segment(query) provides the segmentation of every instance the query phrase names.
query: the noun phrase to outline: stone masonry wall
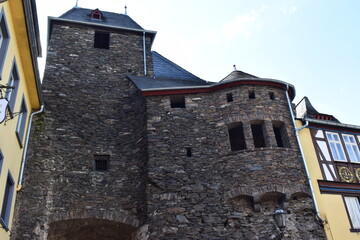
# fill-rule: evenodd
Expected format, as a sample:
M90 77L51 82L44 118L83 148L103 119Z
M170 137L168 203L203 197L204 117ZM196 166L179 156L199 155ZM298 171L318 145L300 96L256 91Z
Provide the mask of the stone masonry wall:
M70 26L53 24L43 85L45 104L45 112L35 119L30 144L30 149L25 174L24 185L19 195L15 227L12 239L69 239L51 237L51 226L57 221L80 218L99 218L117 221L129 227L129 231L142 225L146 216L147 140L146 133L146 107L144 98L132 82L127 79L126 74L143 74L142 34L126 32L111 32L110 37L110 50L93 48L94 29L74 25ZM109 171L94 171L94 157L96 155L110 155ZM148 49L149 62L148 69L152 73L150 49ZM95 226L90 230L96 237L96 232L102 230ZM148 46L151 40L147 38ZM71 230L71 224L66 226ZM61 229L66 233L62 224Z
M190 94L185 95L186 108L170 108L170 96L153 96L147 98L149 155L149 183L148 187L149 239L275 239L280 233L275 227L272 215L277 206L287 210L291 225L284 235L285 239L324 239L323 233L321 228L314 219L313 206L308 191L306 179L284 90L274 87L250 85L244 85L208 93ZM238 122L242 123L247 146L246 150L231 151L227 127ZM262 120L266 144L265 148L254 148L250 124ZM272 122L283 122L289 147L277 147ZM232 93L234 102L227 102L226 93ZM249 91L255 91L255 99L249 99ZM274 92L274 100L270 99L269 92ZM191 156L187 155L190 148Z

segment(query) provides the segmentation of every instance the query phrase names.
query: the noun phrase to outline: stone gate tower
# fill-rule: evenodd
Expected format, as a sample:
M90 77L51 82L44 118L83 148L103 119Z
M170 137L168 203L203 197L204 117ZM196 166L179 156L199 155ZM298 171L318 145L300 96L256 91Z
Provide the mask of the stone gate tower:
M323 239L322 230L316 219L299 148L296 139L289 101L295 96L294 86L278 80L261 78L236 70L217 83L207 82L193 75L150 48L156 32L145 30L126 15L79 8L74 8L60 17L49 19L50 29L48 55L43 85L46 111L36 120L31 138L29 156L26 165L25 183L19 195L13 239L87 240L106 239L274 239L280 236L289 239ZM279 231L273 221L273 213L279 207L287 213L287 226L284 232Z

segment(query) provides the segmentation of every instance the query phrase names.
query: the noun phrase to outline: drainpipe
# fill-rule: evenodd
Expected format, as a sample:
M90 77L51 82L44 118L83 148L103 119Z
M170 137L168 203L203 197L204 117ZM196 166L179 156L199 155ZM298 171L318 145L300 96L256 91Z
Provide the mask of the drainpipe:
M309 184L314 205L316 213L316 215L318 219L321 224L325 224L327 222L321 218L316 199L314 191L312 184L311 179L303 150L301 144L299 136L299 131L305 128L310 124L308 123L310 122L306 121L306 124L299 128L296 127L296 124L294 115L291 103L288 92L289 90L289 86L287 83L287 87L286 94L287 100L290 111L291 117L294 127L296 135L296 137L299 147L304 166Z
M146 60L146 43L145 32L143 32L143 48L144 64L144 73L145 77L147 75Z
M29 125L27 131L27 133L24 147L23 154L22 162L19 179L18 184L16 190L16 191L20 191L22 188L22 183L24 170L26 159L27 152L29 139L33 116L37 114L42 113L44 109L44 105L41 105L40 110L32 113L30 116Z

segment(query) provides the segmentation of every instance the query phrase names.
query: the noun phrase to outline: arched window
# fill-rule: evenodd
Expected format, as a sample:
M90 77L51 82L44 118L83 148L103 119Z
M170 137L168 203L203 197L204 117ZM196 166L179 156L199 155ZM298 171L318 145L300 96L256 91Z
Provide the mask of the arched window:
M96 9L92 11L91 14L91 19L95 19L102 20L103 16L102 12L100 10Z

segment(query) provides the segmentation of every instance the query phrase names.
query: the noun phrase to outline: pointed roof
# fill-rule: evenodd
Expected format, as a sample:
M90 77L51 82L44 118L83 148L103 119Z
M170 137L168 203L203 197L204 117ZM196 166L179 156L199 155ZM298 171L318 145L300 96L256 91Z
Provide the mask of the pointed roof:
M143 28L127 15L117 13L102 11L95 9L96 10L100 11L102 15L102 19L94 19L91 14L94 10L76 7L75 7L60 16L59 18L76 21L90 23L95 23L103 25L105 25L113 27L117 27L129 29L144 30Z
M340 121L333 116L333 115L321 113L316 110L312 105L308 98L305 96L296 106L295 108L296 112L296 118L302 118L313 119L322 120L340 123Z
M236 80L247 78L259 78L255 76L241 71L236 70L230 73L230 74L220 81L221 82L226 82Z

